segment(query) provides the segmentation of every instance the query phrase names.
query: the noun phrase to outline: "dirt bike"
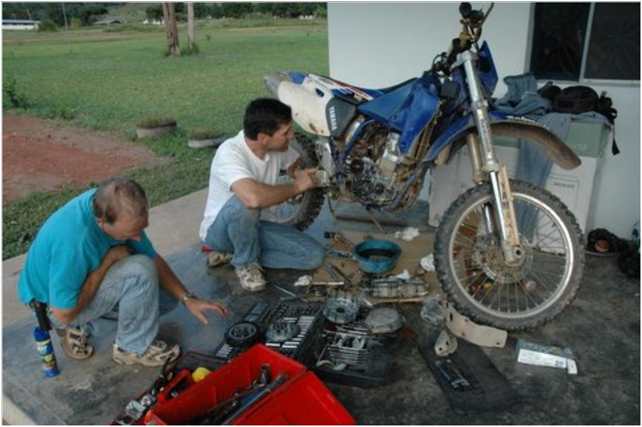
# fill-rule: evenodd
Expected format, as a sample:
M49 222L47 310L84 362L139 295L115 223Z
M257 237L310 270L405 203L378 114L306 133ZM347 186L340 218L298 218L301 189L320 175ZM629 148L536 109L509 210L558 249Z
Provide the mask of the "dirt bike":
M294 121L308 134L297 138L297 146L306 166L319 167L325 184L287 203L288 214L281 220L303 229L313 222L326 198L355 200L368 209L395 211L413 206L429 169L447 163L464 145L469 150L475 186L457 198L443 216L436 233L434 252L436 269L441 286L458 311L480 322L508 330L519 330L537 326L555 317L571 302L578 290L584 269L583 236L574 216L558 198L541 188L508 177L505 165L497 160L493 145L493 136L513 138L537 144L563 169L574 169L582 163L577 155L547 128L528 118L507 115L494 109L492 97L498 77L488 43L478 44L483 25L493 8L473 10L469 3L461 3L460 8L462 31L451 43L449 50L436 56L430 69L421 76L384 89L361 88L327 77L303 72L278 72L265 76L266 86L283 102L291 107Z

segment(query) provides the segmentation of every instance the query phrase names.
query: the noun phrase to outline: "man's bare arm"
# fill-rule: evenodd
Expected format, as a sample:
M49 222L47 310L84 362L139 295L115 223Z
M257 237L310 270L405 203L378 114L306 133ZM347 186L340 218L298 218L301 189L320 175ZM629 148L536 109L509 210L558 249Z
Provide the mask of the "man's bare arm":
M317 186L314 177L315 169L307 169L294 171L295 179L291 184L272 185L261 183L250 178L244 178L233 183L232 190L246 207L251 209L264 208L276 205L285 201Z
M63 323L67 324L73 321L76 317L93 299L103 280L109 269L114 263L130 254L129 250L125 245L120 245L111 248L103 259L99 267L90 273L83 284L75 307L68 309L59 309L51 307L52 314Z

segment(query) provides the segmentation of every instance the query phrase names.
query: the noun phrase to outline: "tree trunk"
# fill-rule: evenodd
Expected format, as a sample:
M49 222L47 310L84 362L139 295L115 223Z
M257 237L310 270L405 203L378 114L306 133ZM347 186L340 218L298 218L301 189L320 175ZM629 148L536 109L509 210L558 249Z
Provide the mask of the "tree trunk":
M178 56L180 55L179 41L178 36L178 32L174 7L174 4L170 2L162 3L163 8L163 12L166 29L167 46L169 55Z
M193 53L194 49L194 13L193 2L187 2L188 34L187 43L188 41L188 47L189 51Z
M69 29L68 27L67 14L66 16L65 4L63 3L61 3L62 12L64 21L65 32L66 31Z

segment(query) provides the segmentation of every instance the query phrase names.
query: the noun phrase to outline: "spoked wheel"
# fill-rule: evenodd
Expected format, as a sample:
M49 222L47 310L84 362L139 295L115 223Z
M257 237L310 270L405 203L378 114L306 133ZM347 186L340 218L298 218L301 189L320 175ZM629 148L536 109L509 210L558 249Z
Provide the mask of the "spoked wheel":
M511 264L505 262L500 243L498 229L493 219L494 203L490 185L480 185L466 192L455 201L444 216L437 232L435 247L436 268L443 288L460 312L483 323L509 330L518 330L534 327L555 317L572 301L579 287L584 267L584 255L581 231L573 215L559 199L541 188L522 182L510 180L523 254L519 262Z
M271 221L280 223L293 225L302 230L308 227L316 218L320 212L324 202L325 192L323 188L316 188L299 195L285 202L270 208L266 214L262 214L262 218ZM296 140L291 142L291 147L298 152L303 162L302 168L316 167L318 164L312 141L307 136L297 133ZM287 175L287 171L281 171L276 184L283 184L292 182L292 178Z

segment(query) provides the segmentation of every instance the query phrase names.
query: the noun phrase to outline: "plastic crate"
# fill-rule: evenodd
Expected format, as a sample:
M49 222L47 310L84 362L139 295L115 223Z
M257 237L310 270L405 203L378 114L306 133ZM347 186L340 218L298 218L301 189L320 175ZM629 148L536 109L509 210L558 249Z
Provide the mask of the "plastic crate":
M342 405L313 373L306 370L304 366L268 348L261 344L257 344L199 382L190 386L171 399L172 387L168 387L159 396L159 401L145 416L145 424L187 424L204 415L218 403L229 397L237 390L245 388L259 375L261 364L270 363L272 379L285 372L288 377L287 381L234 420L233 424L287 424L310 425L355 424L354 420Z

